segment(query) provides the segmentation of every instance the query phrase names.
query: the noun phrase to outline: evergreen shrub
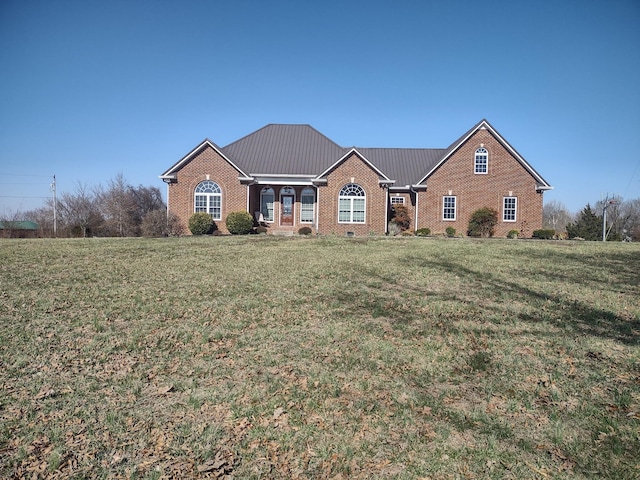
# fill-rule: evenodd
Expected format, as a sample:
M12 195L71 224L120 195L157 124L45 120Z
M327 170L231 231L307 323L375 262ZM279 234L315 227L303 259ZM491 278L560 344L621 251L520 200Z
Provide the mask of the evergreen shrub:
M203 212L199 212L193 214L189 219L188 225L189 229L193 235L202 235L209 234L218 229L211 215L207 213Z
M248 212L244 211L236 211L228 214L225 221L227 229L231 234L236 235L244 235L250 233L253 228L253 217Z
M539 230L534 230L532 234L532 237L538 239L554 239L556 231L552 229L537 229Z
M484 207L477 210L473 213L469 222L468 231L468 235L474 237L492 237L494 233L494 229L498 222L498 212L494 209L488 207Z

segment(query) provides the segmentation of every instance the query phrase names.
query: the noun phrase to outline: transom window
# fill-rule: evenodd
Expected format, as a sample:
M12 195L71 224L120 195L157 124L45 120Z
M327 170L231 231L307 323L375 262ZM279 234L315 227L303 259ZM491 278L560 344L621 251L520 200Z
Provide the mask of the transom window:
M301 193L300 216L300 222L305 223L312 223L314 219L314 211L315 193L312 188L304 188Z
M391 199L391 204L403 204L405 203L405 199L404 197L396 196L392 196Z
M269 222L274 222L274 209L275 193L273 189L269 187L266 187L261 190L260 199L260 212L262 213L264 221Z
M503 221L508 222L516 222L517 202L517 197L504 197L503 202Z
M486 174L488 171L488 151L484 148L478 148L475 153L475 174Z
M209 213L214 220L221 220L221 189L219 185L213 181L207 180L197 185L194 195L194 209L196 213L200 212Z
M364 189L360 186L356 184L347 184L339 191L339 206L338 219L339 223L365 223L366 197Z
M443 196L443 220L456 220L456 196Z

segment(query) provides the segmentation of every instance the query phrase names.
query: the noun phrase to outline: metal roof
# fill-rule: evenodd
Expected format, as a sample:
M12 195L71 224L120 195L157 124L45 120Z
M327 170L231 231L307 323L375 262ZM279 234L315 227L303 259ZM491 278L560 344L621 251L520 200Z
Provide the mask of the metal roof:
M4 222L0 221L0 230L8 229L19 230L38 230L38 223L31 221L6 221Z
M537 181L540 189L553 188L524 159L484 118L445 149L342 147L309 125L305 124L270 124L222 148L207 139L164 173L161 178L171 180L176 172L202 149L208 146L218 150L238 171L242 177L247 178L263 176L268 177L282 177L282 181L286 183L286 178L297 177L309 177L307 181L317 177L334 167L350 152L355 150L359 154L380 174L382 180L394 180L394 188L401 188L422 183L463 144L479 129L488 129L514 156Z
M223 152L229 157L235 160L244 171L251 175L316 175L323 171L344 155L347 149L341 147L309 125L287 124L270 124L222 148Z
M401 187L413 185L430 170L437 164L447 150L443 149L390 148L358 148L356 149L390 178L396 180L394 187Z

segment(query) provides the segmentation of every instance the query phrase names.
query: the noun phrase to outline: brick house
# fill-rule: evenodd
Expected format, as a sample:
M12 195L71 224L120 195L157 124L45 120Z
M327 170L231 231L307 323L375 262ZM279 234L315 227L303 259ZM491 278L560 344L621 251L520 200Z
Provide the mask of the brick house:
M177 215L186 226L193 212L210 212L221 232L226 232L225 217L232 211L246 210L273 233L296 232L305 225L318 234L361 235L386 233L393 204L405 204L411 216L411 230L427 227L434 233L442 233L450 226L460 233L466 233L471 213L482 207L491 207L500 213L494 236L505 237L510 230L517 230L525 237L530 237L533 231L542 227L543 192L552 188L543 178L486 120L482 120L445 149L383 148L341 147L309 125L270 124L224 147L220 147L207 138L160 176L167 185L168 209Z

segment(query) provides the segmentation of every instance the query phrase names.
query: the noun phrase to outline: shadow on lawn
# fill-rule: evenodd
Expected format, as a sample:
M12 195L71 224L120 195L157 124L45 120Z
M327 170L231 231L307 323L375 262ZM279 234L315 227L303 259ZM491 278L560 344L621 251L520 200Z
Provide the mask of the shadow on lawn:
M535 306L535 314L521 314L519 318L531 322L547 321L566 329L571 329L576 333L609 338L630 345L640 345L640 319L630 313L626 318L612 311L592 306L585 302L565 298L560 294L549 294L518 283L517 278L509 280L491 272L477 271L454 261L435 258L419 258L406 259L411 265L450 272L468 280L471 285L475 283L489 286L491 291L506 292L514 296L513 300ZM610 262L608 267L616 280L601 287L631 296L638 286L638 273L633 270L636 260L632 261L633 255L619 254L612 254L607 257ZM560 283L571 282L590 286L593 282L581 276L565 274L560 272ZM548 258L549 262L570 262L586 261L581 255L571 259L563 255L556 258ZM594 268L603 268L604 259L586 259L594 263ZM468 303L468 296L461 293L457 300ZM554 266L554 276L548 281L558 282ZM594 283L594 290L598 284Z

